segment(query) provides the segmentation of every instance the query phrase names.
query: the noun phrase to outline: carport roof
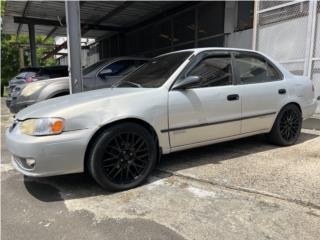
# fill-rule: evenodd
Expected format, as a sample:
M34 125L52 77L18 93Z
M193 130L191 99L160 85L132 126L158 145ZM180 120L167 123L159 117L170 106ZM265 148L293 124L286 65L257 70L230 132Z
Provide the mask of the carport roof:
M188 6L192 2L176 1L125 1L80 1L80 15L82 27L82 37L93 38L99 38L115 31L124 31L135 26L135 25L154 18L164 16L169 12ZM48 36L66 36L65 17L65 5L64 1L5 1L5 14L3 18L3 32L10 34L28 34L28 28L27 23L34 23L36 34L40 34Z

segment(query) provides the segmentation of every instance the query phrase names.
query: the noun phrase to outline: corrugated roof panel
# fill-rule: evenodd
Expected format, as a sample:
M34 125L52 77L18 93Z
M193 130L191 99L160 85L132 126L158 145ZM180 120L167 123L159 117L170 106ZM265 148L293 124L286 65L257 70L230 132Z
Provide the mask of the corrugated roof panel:
M131 5L105 21L100 23L100 25L110 25L126 27L133 25L169 9L176 7L185 3L181 1L169 2L171 1L161 1L143 2L142 1L129 4ZM65 17L65 1L30 1L25 17L55 20L61 19ZM85 2L80 2L81 10L81 14L80 18L82 23L95 23L102 18L124 3L119 1L89 1ZM5 15L3 19L3 30L5 33L16 34L19 25L13 22L13 16L22 16L26 5L26 1L7 1L6 4ZM86 37L95 38L103 36L107 33L106 31L90 30L85 35ZM41 26L36 26L36 34L48 34L55 26ZM66 32L65 27L58 27L52 36L65 36ZM28 29L25 23L21 29L21 33L28 33Z
M88 23L94 23L111 12L122 4L124 3L119 1L109 2L103 2L99 1L101 2L87 2L81 6L81 21Z
M5 15L14 16L21 16L24 10L26 3L26 1L20 1L22 2L17 1L17 2L10 1L6 1L5 4Z
M65 15L65 3L62 1L30 1L30 4L27 12L26 17L33 17L46 19L57 20L58 16L60 17L64 17Z

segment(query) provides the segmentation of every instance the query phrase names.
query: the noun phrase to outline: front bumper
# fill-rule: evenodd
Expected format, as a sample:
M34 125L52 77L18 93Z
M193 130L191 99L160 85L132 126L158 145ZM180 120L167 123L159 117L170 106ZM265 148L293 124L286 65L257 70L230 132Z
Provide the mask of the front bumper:
M6 100L6 105L9 109L12 101L11 97L8 97Z
M13 155L12 160L14 167L19 171L25 175L35 177L43 177L73 173L84 172L84 160L86 148L92 131L88 129L65 132L58 135L44 136L38 137L25 135L20 132L17 126L11 130L7 129L6 134L6 147ZM31 167L26 164L27 159L31 159L36 163Z

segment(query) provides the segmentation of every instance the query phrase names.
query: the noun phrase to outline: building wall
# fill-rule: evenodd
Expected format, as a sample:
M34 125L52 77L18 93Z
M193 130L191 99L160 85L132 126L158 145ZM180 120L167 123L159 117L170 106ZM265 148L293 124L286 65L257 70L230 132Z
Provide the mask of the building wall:
M320 1L306 1L292 1L287 3L279 2L257 2L256 20L257 24L255 33L256 37L256 49L267 54L282 64L286 68L294 74L307 76L313 81L316 96L320 96L320 9ZM320 108L316 111L320 112Z
M172 51L197 47L221 47L225 46L230 47L251 48L252 42L252 29L253 2L224 2L202 2L194 6L155 22L151 23L140 28L125 34L116 34L109 38L100 41L100 58L112 57L122 55L134 55L153 56Z
M152 57L167 52L197 47L229 47L246 48L250 49L252 45L253 2L222 1L220 2L202 2L190 8L186 9L155 22L150 23L125 34L116 34L100 41L86 49L82 49L82 66L87 66L94 63L103 58L127 55L135 55ZM59 59L61 63L67 64L67 57Z

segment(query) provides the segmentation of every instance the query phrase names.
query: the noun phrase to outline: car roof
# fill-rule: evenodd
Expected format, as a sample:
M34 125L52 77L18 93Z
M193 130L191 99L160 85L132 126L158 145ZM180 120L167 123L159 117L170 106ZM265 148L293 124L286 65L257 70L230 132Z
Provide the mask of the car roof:
M118 57L113 57L105 58L98 61L110 61L125 60L145 60L147 61L151 59L146 57L132 56L120 56Z
M238 48L234 48L216 47L205 47L203 48L195 48L185 49L177 51L169 52L158 56L170 55L168 54L170 54L182 52L194 52L192 53L197 54L204 51L223 51L236 51L249 52L262 54L259 52L254 50L248 49Z

